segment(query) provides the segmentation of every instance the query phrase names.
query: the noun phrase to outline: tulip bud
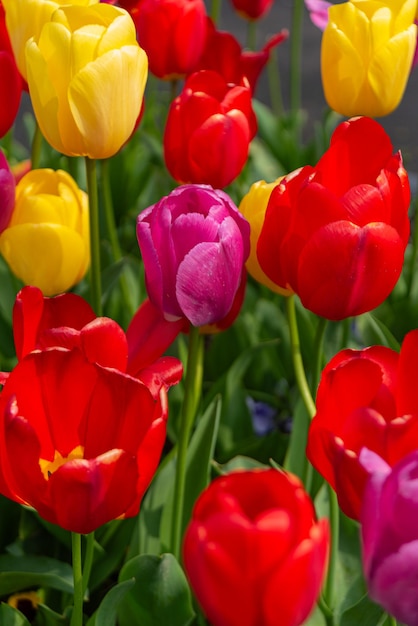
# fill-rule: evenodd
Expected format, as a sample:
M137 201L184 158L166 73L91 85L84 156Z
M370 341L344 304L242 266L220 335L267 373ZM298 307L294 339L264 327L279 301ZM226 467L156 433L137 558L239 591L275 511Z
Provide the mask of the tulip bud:
M132 15L136 25L139 43L148 55L150 71L159 78L170 79L181 77L194 71L205 44L206 22L206 12L204 0L141 0Z
M416 592L418 584L418 530L417 526L418 510L418 454L416 450L407 455L391 468L377 455L364 447L360 455L360 460L371 475L364 495L361 522L363 557L363 567L370 597L399 621L410 626L418 626L418 596Z
M211 185L215 188L222 188L228 185L239 175L247 160L250 142L256 131L256 121L251 102L251 92L248 82L244 79L241 85L228 84L222 76L214 71L203 70L193 74L188 78L180 95L172 102L169 112L164 135L164 155L167 168L175 180L182 183L202 183Z
M82 279L88 267L90 258L89 247L88 197L86 193L79 189L73 179L63 170L40 169L30 171L21 179L16 188L16 200L12 216L7 228L0 234L0 251L14 274L25 283L39 287L45 295L51 295L68 290Z
M380 305L392 291L401 274L410 228L408 214L410 195L408 177L403 165L400 153L394 154L390 139L378 122L366 117L359 117L341 123L334 132L329 148L314 167L306 166L286 176L271 194L257 246L257 256L262 269L272 281L282 288L291 290L299 296L304 307L316 314L331 320L338 320L369 311Z
M329 19L323 35L321 54L321 67L323 86L326 100L331 108L344 116L365 115L373 117L387 115L397 107L402 98L410 72L416 45L417 28L414 22L417 5L416 0L399 0L367 2L360 0L352 0L344 3L334 5L329 8Z
M197 500L192 515L192 519L186 531L183 550L185 569L193 590L212 626L299 626L307 619L319 595L326 567L329 537L327 520L316 521L313 506L300 481L296 476L272 469L239 471L215 479Z
M232 0L232 4L236 11L243 17L249 20L255 20L259 19L267 14L270 10L273 4L273 0Z
M146 284L150 301L162 311L167 320L186 318L196 327L215 323L223 319L231 309L241 281L243 266L249 254L249 226L229 197L223 192L204 185L186 185L176 189L157 203L140 213L137 222L137 236L145 268Z
M29 90L38 124L47 141L58 151L70 156L87 156L91 158L106 158L115 154L130 136L140 113L147 74L147 60L145 52L137 45L134 22L126 11L108 4L101 3L88 7L70 5L56 11L39 36L33 38L27 43L26 54Z

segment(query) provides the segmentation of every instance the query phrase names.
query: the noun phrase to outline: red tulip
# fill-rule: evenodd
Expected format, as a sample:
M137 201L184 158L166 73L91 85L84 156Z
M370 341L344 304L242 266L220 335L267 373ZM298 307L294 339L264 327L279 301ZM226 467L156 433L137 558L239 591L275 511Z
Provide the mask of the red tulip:
M285 41L288 36L288 31L284 29L270 38L262 49L256 52L244 51L236 38L229 32L216 30L214 23L211 19L207 18L206 44L198 64L197 70L209 69L218 72L229 83L240 84L244 77L248 80L252 93L254 93L258 79L269 59L271 50Z
M308 617L319 595L325 571L328 548L328 525L326 520L316 521L313 506L299 479L289 474L271 469L240 471L215 479L199 498L194 508L191 521L186 531L183 551L185 569L194 592L212 626L298 626Z
M181 364L174 358L162 365L157 361L154 369L150 364L139 372L128 368L128 342L122 329L112 319L96 317L87 303L74 294L64 294L55 298L44 298L38 288L26 287L18 295L13 314L14 331L18 363L12 372L0 380L4 385L0 399L0 492L13 500L34 507L44 519L70 531L88 533L112 519L136 515L142 498L157 467L166 436L167 404L167 387L178 382L181 375Z
M362 500L368 473L359 460L360 450L365 447L379 455L391 467L408 453L418 447L418 402L415 389L418 372L418 331L411 331L403 342L400 354L386 347L375 346L361 350L345 350L337 354L324 369L318 390L316 403L317 411L310 425L307 450L307 455L311 463L336 491L341 509L349 517L359 519Z
M250 141L254 137L256 130L256 121L251 102L251 91L246 80L239 85L228 84L217 72L203 70L193 74L187 79L182 92L172 103L169 112L164 135L164 155L167 168L176 181L184 183L202 183L211 185L215 188L222 188L228 185L239 175L247 160Z
M400 153L392 155L392 143L381 125L369 118L361 117L342 122L335 131L329 148L315 167L306 166L285 177L271 195L257 247L257 255L262 269L275 284L293 291L299 296L304 307L325 318L337 320L369 311L381 304L394 288L401 272L410 229L408 215L410 196L408 179Z
M270 10L273 4L273 0L231 0L233 6L237 12L245 18L251 20L256 20L266 15Z
M150 71L156 76L163 79L170 79L177 78L194 71L205 44L206 18L206 8L203 0L141 0L132 8L132 2L126 3L136 25L139 45L147 52Z
M2 4L0 1L0 92L2 95L0 99L0 137L2 137L9 131L13 124L18 113L23 85L22 79L16 65L5 23L5 12Z

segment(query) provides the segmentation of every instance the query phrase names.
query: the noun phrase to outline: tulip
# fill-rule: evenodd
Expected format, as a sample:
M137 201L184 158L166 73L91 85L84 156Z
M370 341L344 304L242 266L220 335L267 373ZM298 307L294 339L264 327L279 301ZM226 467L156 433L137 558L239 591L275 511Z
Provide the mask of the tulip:
M333 134L331 145L315 167L306 166L285 177L271 194L257 248L257 256L262 269L272 281L282 288L291 290L299 296L304 307L317 314L331 320L338 320L369 311L380 305L394 288L401 272L410 229L408 215L410 195L407 173L403 167L400 153L393 155L390 139L380 124L370 118L360 117L341 123Z
M271 50L285 41L288 36L288 31L284 29L271 37L260 51L244 51L238 41L231 33L217 30L212 20L207 17L206 44L195 70L212 70L221 74L227 83L240 84L245 77L248 81L252 92L254 94L259 77L270 58Z
M3 6L0 1L0 94L7 94L7 97L3 96L0 101L0 139L9 131L13 124L17 115L20 103L23 84L18 68L17 68L5 22L5 12Z
M243 17L250 20L255 20L259 19L267 14L270 10L273 4L273 0L232 0L232 4L236 11Z
M404 339L400 353L382 346L374 346L361 350L344 350L333 357L323 371L317 393L316 413L310 425L307 449L307 457L315 468L329 483L336 492L341 509L349 517L359 520L368 473L359 460L362 447L366 447L380 456L392 467L408 453L416 449L418 438L418 404L415 390L418 371L418 331L411 331Z
M68 4L68 0L2 0L3 5L6 12L6 24L17 66L22 77L27 81L27 74L25 48L28 40L32 37L38 39L44 24L50 21L55 10L64 5ZM86 7L95 4L100 0L71 0L71 4Z
M14 274L25 283L39 287L45 295L52 295L69 289L83 278L87 270L90 258L89 245L88 202L87 194L78 188L74 180L63 170L40 169L30 171L21 179L16 188L16 197L14 209L8 227L0 234L0 251Z
M328 10L332 3L325 0L305 0L305 6L309 12L312 23L316 26L323 31L328 23Z
M279 184L283 177L280 177L270 184L263 181L259 181L253 184L248 192L243 198L239 206L239 210L244 217L249 221L251 230L250 239L251 248L249 257L246 263L246 267L250 275L258 282L272 290L283 295L289 295L291 292L278 286L272 281L268 277L261 268L257 256L257 243L262 228L269 199L274 188Z
M118 370L119 354L115 355L105 366L91 361L89 355L77 349L53 349L30 353L19 362L6 381L0 397L1 458L0 465L0 492L11 499L32 507L46 520L72 532L87 534L113 519L133 516L138 513L140 502L157 467L166 435L167 406L165 396L155 400L150 391L142 382Z
M131 9L138 33L138 41L148 55L150 71L159 78L166 79L179 78L194 71L205 44L206 14L205 4L203 0L140 0L135 11Z
M250 142L256 131L256 121L251 102L251 92L247 80L241 85L229 85L222 76L215 72L202 70L191 75L186 81L182 93L171 103L164 134L164 156L167 169L176 181L183 183L202 183L211 185L216 188L222 188L228 185L239 175L247 160Z
M26 55L29 90L36 118L43 134L47 140L56 150L69 156L87 156L93 159L110 157L120 149L131 135L140 113L147 74L147 55L137 44L135 26L129 14L122 9L105 3L101 3L88 7L70 5L55 11L50 21L44 26L39 37L33 37L26 45Z
M417 5L416 0L399 0L367 2L360 0L353 0L330 6L328 23L323 34L321 53L321 68L323 87L326 99L330 107L342 115L349 116L362 114L373 117L387 115L397 107L402 98L408 79L416 46L417 28L414 22Z
M198 601L212 626L298 626L307 619L318 597L326 568L329 536L327 520L316 521L313 506L299 479L293 475L271 469L239 471L215 479L199 497L194 508L191 521L186 531L183 549L185 570Z
M176 189L157 203L140 213L137 222L137 237L144 264L147 289L150 300L164 315L167 320L185 318L196 327L215 323L223 319L231 309L240 284L243 266L249 253L249 226L227 194L204 185L186 185Z
M359 458L371 474L365 493L361 517L361 524L363 555L363 568L370 597L401 622L410 626L418 626L418 597L416 591L418 584L418 532L416 523L418 512L418 452L415 450L402 459L391 468L379 456L364 447Z
M15 179L4 154L0 149L0 235L9 224L15 202Z

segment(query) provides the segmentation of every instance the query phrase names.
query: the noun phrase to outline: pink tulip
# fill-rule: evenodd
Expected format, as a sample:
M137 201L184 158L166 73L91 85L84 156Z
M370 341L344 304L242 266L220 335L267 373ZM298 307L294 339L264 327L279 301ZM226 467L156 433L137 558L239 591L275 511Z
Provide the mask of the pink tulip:
M0 149L0 233L8 226L15 203L15 179L11 171L6 158Z
M147 288L150 301L162 311L167 320L186 318L195 326L212 324L222 319L229 313L240 285L243 267L249 253L249 225L227 194L206 185L185 185L179 187L140 214L137 223L137 236L144 263Z

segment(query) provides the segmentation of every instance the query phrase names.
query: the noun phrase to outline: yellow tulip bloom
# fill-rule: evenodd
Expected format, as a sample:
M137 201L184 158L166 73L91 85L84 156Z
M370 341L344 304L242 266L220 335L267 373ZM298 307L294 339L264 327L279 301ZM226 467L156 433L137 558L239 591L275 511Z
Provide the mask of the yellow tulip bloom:
M0 236L0 251L13 273L27 285L37 286L48 297L68 290L82 279L88 268L90 260L88 198L86 193L79 189L72 177L63 170L39 169L30 171L21 179L16 188L16 202L10 223Z
M69 4L69 0L2 0L6 16L6 24L17 66L24 79L27 80L25 49L26 43L31 37L38 38L44 24L50 20L52 15L58 7ZM85 6L97 4L100 0L71 0L71 4Z
M261 268L257 258L257 244L264 221L264 219L270 196L273 190L279 183L283 177L280 177L271 183L267 183L263 180L255 183L251 186L247 194L243 197L239 206L239 210L250 224L250 254L246 264L246 268L249 274L257 281L277 293L284 295L290 295L290 291L279 287L272 281L267 276Z
M55 10L50 22L45 24L39 37L30 39L26 46L26 56L29 90L35 114L42 133L50 144L58 151L70 156L87 156L91 158L107 158L115 154L129 138L134 128L141 109L148 69L147 56L137 43L135 26L129 14L124 10L108 4L97 4L89 7L69 6Z
M332 109L345 116L366 115L373 117L387 115L397 107L402 98L409 76L416 44L417 28L413 22L417 11L417 0L353 0L340 4L329 7L329 22L323 34L321 53L321 67L323 87L326 100Z

